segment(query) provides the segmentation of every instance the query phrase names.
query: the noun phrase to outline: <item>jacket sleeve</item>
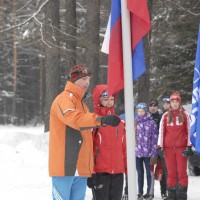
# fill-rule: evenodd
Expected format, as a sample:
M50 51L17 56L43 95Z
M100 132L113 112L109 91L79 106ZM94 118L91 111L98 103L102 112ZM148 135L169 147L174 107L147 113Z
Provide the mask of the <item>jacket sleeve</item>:
M94 162L94 167L96 164L96 159L98 155L99 151L99 148L98 150L100 143L98 133L98 129L99 128L95 129L92 131L93 139L93 148ZM97 173L95 171L95 167L93 170L93 173Z
M186 120L185 118L186 122L186 128L188 141L187 142L187 146L191 146L190 137L190 119L188 113L187 113L184 111L185 116Z
M152 132L151 136L152 135L151 142L151 146L152 152L151 150L151 155L155 157L157 156L157 148L158 134L158 128L156 122L153 121L152 128Z
M123 140L122 144L123 152L124 160L125 172L127 175L127 155L126 140L126 135L125 124L123 121L123 128L124 126L123 130L124 134L123 135Z
M63 123L73 128L78 130L82 130L86 129L95 128L101 125L101 117L94 113L90 113L84 103L80 102L78 103L80 104L79 107L82 103L83 110L79 109L77 109L77 105L69 98L65 97L67 98L64 100L60 99L62 100L55 101L53 107L51 111L51 115L54 116L58 117Z
M167 117L166 113L168 112L164 113L161 119L159 129L159 133L157 146L159 147L163 147L163 142L165 129L166 123L166 115Z

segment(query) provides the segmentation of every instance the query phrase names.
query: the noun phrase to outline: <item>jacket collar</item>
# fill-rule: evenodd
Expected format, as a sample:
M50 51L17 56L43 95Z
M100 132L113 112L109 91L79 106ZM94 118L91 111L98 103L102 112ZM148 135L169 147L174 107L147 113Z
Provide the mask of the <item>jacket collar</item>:
M85 89L84 89L81 87L69 81L67 81L67 83L65 87L65 91L68 91L74 95L78 98L82 99L85 95L86 92Z

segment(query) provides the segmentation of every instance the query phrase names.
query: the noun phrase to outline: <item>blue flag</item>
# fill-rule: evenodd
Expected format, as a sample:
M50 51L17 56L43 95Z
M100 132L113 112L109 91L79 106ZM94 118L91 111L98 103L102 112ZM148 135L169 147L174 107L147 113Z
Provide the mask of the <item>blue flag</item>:
M197 44L196 57L194 73L193 85L192 102L192 108L191 119L190 132L190 136L191 142L195 148L198 153L200 153L200 23L199 25L198 40Z

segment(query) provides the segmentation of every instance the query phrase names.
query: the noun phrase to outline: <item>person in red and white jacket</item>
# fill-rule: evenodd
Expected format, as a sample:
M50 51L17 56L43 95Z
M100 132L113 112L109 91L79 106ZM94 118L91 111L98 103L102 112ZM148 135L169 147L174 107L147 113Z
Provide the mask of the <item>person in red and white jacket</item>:
M120 124L114 128L110 126L100 127L98 129L94 129L93 133L94 157L94 172L93 177L88 179L88 185L92 190L96 200L104 200L102 199L111 200L121 200L122 196L123 188L123 182L124 178L123 175L126 171L127 166L126 161L126 142L125 123L121 120ZM103 116L107 116L115 113L114 105L116 100L116 95L108 96L107 89L107 85L98 85L94 88L92 96L94 108L94 112L99 115Z
M188 177L187 172L187 156L191 153L190 140L190 135L189 131L190 127L189 120L189 116L186 112L181 106L181 98L179 93L175 91L170 97L170 109L164 113L161 119L159 133L158 145L159 149L158 151L160 156L164 155L166 162L168 174L167 180L168 192L168 199L173 200L177 199L180 200L186 200L187 198Z

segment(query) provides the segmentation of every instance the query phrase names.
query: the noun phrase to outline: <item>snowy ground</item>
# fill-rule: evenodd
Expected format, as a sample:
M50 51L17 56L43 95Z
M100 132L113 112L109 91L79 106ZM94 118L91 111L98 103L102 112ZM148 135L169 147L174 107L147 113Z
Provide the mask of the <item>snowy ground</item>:
M51 200L51 180L48 176L48 171L47 167L48 161L48 134L43 132L43 126L33 127L24 127L4 126L0 126L0 192L2 200L14 200L18 199L23 200ZM200 184L200 177L195 177L189 176L189 183L188 200L200 200L200 192L199 188ZM155 187L155 199L160 200L160 195L159 184L156 180ZM90 191L88 188L86 196L86 200L91 200L92 196Z

